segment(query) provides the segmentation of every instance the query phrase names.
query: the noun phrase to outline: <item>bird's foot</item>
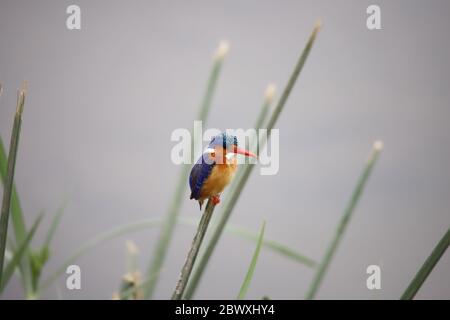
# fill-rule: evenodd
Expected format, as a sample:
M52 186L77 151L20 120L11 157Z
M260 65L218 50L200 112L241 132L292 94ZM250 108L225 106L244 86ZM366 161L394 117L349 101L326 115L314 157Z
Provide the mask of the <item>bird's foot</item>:
M214 205L216 205L220 203L220 196L218 195L214 196L212 196L211 199Z

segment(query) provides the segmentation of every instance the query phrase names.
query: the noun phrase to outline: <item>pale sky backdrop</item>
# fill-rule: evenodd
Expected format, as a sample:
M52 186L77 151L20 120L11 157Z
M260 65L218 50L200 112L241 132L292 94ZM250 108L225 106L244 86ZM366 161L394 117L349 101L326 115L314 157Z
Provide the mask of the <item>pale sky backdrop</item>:
M314 259L320 260L333 234L375 139L382 139L386 145L317 296L321 299L398 299L430 252L450 225L450 74L449 1L240 1L24 1L0 0L0 80L5 86L0 102L0 135L8 144L18 88L22 80L30 81L15 176L28 226L42 209L48 214L34 242L40 244L53 213L66 199L70 201L55 237L52 256L43 274L44 279L88 238L118 225L165 215L173 194L180 169L170 161L171 133L176 128L191 128L211 65L211 58L219 42L225 38L231 44L207 126L218 128L250 128L256 119L266 84L274 82L281 91L318 17L324 24L302 73L276 126L280 131L280 170L276 176L260 176L255 169L230 219L232 223L256 231L266 219L266 237L281 242ZM140 248L139 269L146 270L159 230L149 229L108 242L77 261L82 271L82 290L67 291L64 277L53 287L44 294L44 298L89 299L109 299L125 270L125 241L132 238ZM224 233L195 298L236 298L256 244ZM314 274L313 270L263 249L247 298L303 299ZM154 298L164 299L170 297L195 231L192 227L178 225ZM416 297L424 299L450 299L450 252L445 254ZM66 9L71 3L81 6L82 30L72 32L65 27ZM366 6L375 3L381 7L382 30L369 31L366 27ZM366 268L373 263L382 266L382 290L366 289ZM185 217L199 217L198 205L185 194L181 215ZM18 280L12 281L3 298L23 298Z

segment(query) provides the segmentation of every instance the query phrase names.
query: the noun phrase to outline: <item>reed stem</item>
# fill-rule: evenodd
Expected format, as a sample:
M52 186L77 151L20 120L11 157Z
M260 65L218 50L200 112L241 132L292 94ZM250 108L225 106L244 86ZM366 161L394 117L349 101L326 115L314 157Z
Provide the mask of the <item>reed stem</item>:
M414 298L416 294L423 284L433 269L449 246L450 244L450 227L445 234L436 246L430 255L424 263L406 290L403 294L400 299L403 300L410 300Z
M211 218L216 204L213 204L212 200L208 200L208 202L200 221L198 227L195 237L193 239L191 247L188 254L184 265L181 271L180 276L178 281L174 292L172 296L172 300L181 300L188 282L195 262L202 243L208 227Z
M153 257L148 269L147 274L149 281L144 290L144 299L150 299L154 293L159 277L151 275L159 274L163 265L173 234L176 225L184 195L186 190L190 169L189 165L183 165L180 171L177 187L168 211L164 219L161 232L154 251ZM224 59L228 52L229 48L228 43L223 41L219 45L214 58L214 63L207 83L207 87L196 119L198 119L205 123L211 108L212 100L218 81ZM191 142L191 150L193 150L194 142Z
M261 228L256 247L250 264L246 275L240 289L237 299L241 300L245 299L247 293L251 282L253 278L253 276L256 266L260 252L261 247L263 243L265 227L265 221L263 221L263 224Z
M217 226L214 231L212 237L207 246L195 271L192 279L186 292L185 299L191 299L199 283L204 271L226 225L233 209L238 200L245 185L250 175L254 165L248 165L243 168L241 177L232 193L226 198L223 209L223 212ZM270 136L273 128L286 103L291 91L295 84L313 45L316 38L317 34L321 27L320 22L317 22L312 32L306 45L301 54L277 105L270 118L267 127L267 131L268 131L266 139L261 139L260 144L260 148L262 149Z
M16 110L12 132L8 157L7 173L4 186L2 205L0 220L0 283L2 282L3 268L7 237L8 225L11 203L16 159L19 141L23 110L25 99L25 93L26 89L23 87L18 93Z
M326 272L335 253L357 204L362 194L371 172L382 149L382 142L377 140L374 144L370 155L366 165L351 196L350 200L338 225L334 236L320 264L312 283L306 296L306 299L314 299Z

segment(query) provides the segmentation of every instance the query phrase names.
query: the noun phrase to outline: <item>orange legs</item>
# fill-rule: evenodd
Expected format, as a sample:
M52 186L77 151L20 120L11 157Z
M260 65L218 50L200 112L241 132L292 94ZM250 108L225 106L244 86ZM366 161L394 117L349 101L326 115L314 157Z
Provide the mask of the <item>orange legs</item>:
M218 195L214 195L216 196L212 196L211 199L214 205L216 205L220 203L220 196Z

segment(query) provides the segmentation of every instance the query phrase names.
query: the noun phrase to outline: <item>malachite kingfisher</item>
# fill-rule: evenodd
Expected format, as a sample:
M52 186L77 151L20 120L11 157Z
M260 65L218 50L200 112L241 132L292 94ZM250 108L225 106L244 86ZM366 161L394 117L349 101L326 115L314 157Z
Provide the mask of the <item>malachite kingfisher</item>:
M237 162L236 155L241 154L248 157L257 157L255 154L247 150L238 148L238 142L236 136L221 133L221 134L214 136L205 151L193 167L190 174L189 181L191 192L190 199L198 200L201 210L204 200L211 199L215 205L220 202L220 195L233 178L237 168Z

